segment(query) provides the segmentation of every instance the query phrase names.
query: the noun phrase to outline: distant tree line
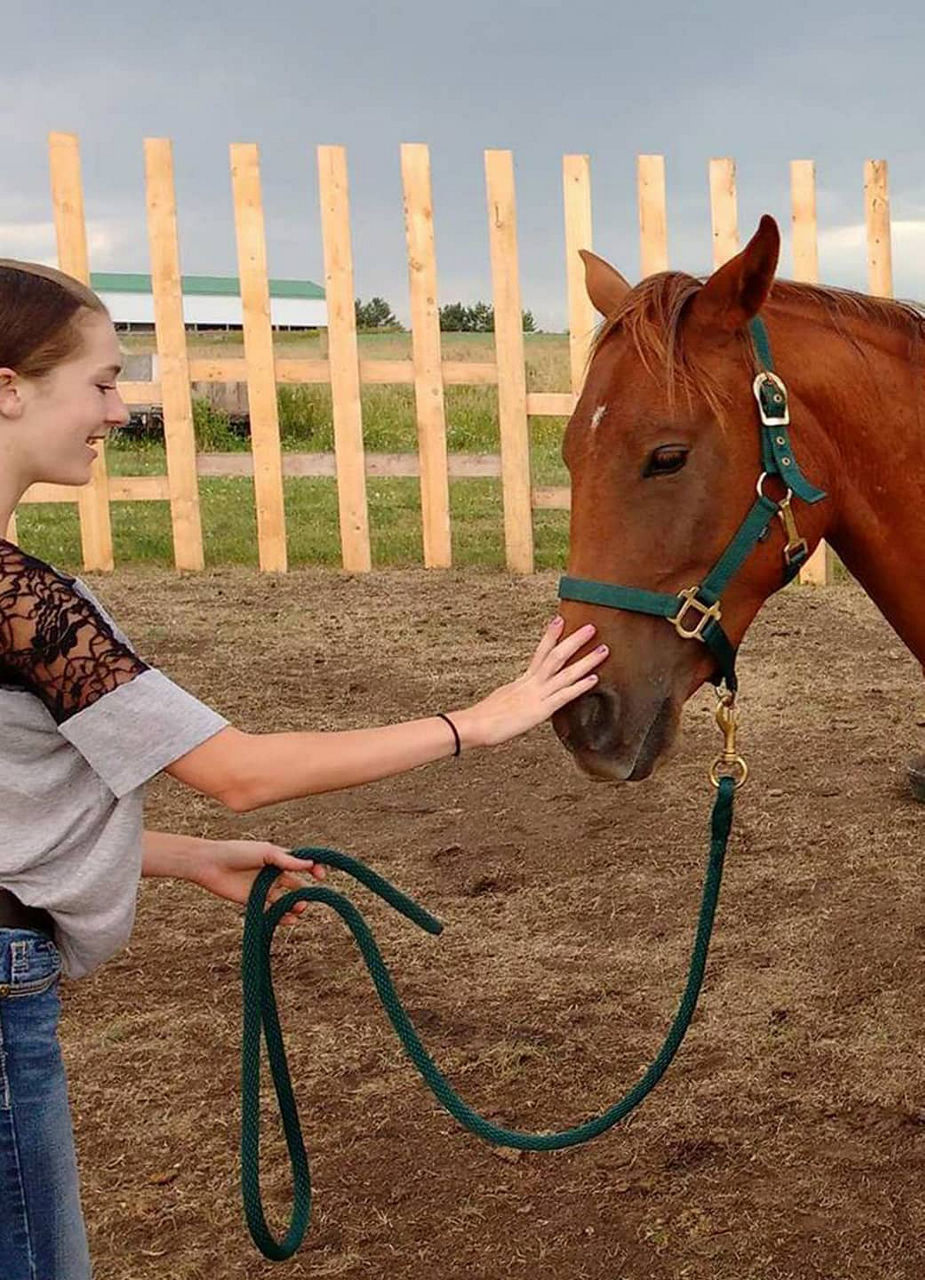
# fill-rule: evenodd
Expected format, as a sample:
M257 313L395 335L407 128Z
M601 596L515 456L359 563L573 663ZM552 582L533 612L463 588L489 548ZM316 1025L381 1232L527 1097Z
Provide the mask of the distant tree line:
M480 300L470 306L457 301L439 308L440 331L450 332L493 333L495 328L494 309L493 305ZM388 302L383 298L376 296L365 302L357 298L355 304L356 327L362 330L385 330L402 331L403 327L395 316ZM522 314L523 332L528 333L538 332L535 320L530 310L524 310Z

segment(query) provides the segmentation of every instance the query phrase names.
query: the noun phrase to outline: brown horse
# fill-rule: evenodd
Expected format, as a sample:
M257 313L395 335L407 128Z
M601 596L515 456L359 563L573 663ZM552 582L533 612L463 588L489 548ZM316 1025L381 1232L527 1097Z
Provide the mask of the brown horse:
M593 349L582 393L566 431L563 453L571 478L570 576L672 593L702 581L740 525L753 501L761 464L758 416L751 388L757 365L747 323L760 312L770 338L775 368L789 391L791 445L803 474L829 496L812 506L793 499L793 514L811 550L824 536L920 662L925 660L925 433L920 410L922 313L911 306L835 289L774 280L781 240L775 221L766 215L746 248L704 282L676 271L651 276L633 288L602 259L584 252L588 295L605 320ZM647 777L676 741L682 704L714 672L714 658L701 642L682 639L665 619L565 600L560 607L570 632L591 620L611 651L597 687L555 715L555 730L586 772L603 779L636 781ZM781 584L783 530L775 519L768 537L756 547L722 595L722 626L736 646L763 603Z

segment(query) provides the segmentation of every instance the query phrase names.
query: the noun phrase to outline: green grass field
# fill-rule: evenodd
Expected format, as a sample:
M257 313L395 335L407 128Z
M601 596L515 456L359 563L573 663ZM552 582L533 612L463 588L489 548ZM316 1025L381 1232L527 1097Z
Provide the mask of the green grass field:
M257 564L256 518L251 480L202 478L200 484L206 564ZM419 482L410 478L369 479L367 483L373 560L379 566L420 564L423 560ZM449 482L454 562L459 565L504 566L504 547L500 481L493 479L468 479ZM290 564L340 564L335 481L331 479L293 478L284 481ZM173 564L169 509L165 502L125 502L111 504L116 563ZM279 388L280 427L284 451L326 451L334 448L330 388L315 384ZM364 442L370 453L416 450L413 388L406 385L376 385L363 390ZM459 453L499 452L496 388L455 386L446 389L448 448ZM18 510L19 539L27 550L64 567L80 567L77 509L69 504L28 504ZM569 387L568 341L565 335L525 335L528 390L561 392ZM534 484L565 485L568 478L560 456L564 419L530 419L532 473ZM110 473L124 475L158 474L166 470L164 448L159 442L116 437L106 446ZM546 510L534 513L537 568L562 566L567 542L567 512ZM243 451L249 446L228 429L227 419L203 402L196 405L197 444L201 451ZM444 359L489 361L495 358L492 335L446 334L443 341ZM360 355L380 360L410 356L409 334L361 334ZM198 356L241 354L241 334L190 335L190 351ZM320 336L282 333L275 336L278 355L312 357L323 353ZM150 350L151 336L130 334L122 339L126 351Z

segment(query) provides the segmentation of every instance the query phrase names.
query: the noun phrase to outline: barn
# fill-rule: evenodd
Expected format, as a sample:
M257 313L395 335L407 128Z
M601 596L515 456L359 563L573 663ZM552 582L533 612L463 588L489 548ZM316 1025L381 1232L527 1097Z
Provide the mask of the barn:
M238 329L242 327L242 309L238 277L212 276L182 276L184 318L188 329ZM125 332L154 329L154 303L150 275L130 273L92 273L91 285L108 309L117 330ZM310 280L270 279L269 284L272 327L279 329L313 329L327 326L327 311L324 288Z

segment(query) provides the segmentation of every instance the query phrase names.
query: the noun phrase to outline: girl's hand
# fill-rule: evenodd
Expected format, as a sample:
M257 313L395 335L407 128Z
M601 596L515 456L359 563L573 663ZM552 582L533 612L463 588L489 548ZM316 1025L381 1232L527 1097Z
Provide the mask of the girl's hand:
M322 865L296 858L280 847L269 843L246 840L216 841L203 841L192 862L188 879L219 897L236 903L245 904L256 876L266 864L278 867L284 871L274 882L267 897L267 902L272 903L291 890L303 887L313 879L322 880L327 872ZM281 919L282 924L294 924L310 904L301 902Z
M548 626L525 673L517 680L500 688L470 708L454 712L451 717L457 726L463 745L497 745L517 736L548 719L556 711L595 686L598 678L594 671L609 656L606 646L599 646L579 660L569 663L570 658L593 639L595 628L590 623L560 642L563 620L558 616Z

